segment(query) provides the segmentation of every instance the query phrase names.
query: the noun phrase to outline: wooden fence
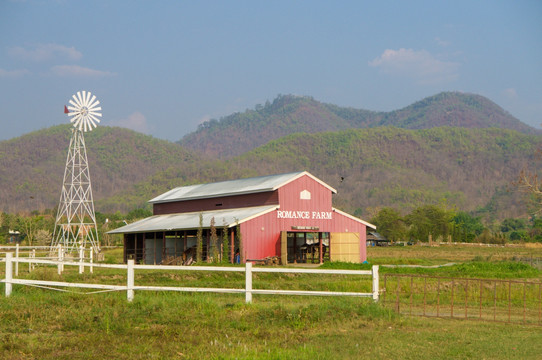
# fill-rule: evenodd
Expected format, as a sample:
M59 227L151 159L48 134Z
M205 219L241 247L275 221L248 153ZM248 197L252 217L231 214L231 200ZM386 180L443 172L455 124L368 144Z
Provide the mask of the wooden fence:
M5 279L0 282L5 283L5 297L11 296L13 284L43 287L61 287L95 289L99 292L106 291L126 291L128 301L133 301L135 291L165 291L188 292L235 293L244 293L246 302L251 303L253 294L280 295L331 296L371 297L376 302L379 298L379 265L372 266L372 270L332 270L312 269L252 267L252 263L247 262L244 267L184 266L136 265L134 260L128 260L128 264L113 264L89 263L81 261L68 262L64 261L13 257L12 253L6 253L5 264ZM252 285L252 273L277 273L343 275L372 276L372 292L367 293L355 292L321 291L264 289L255 289ZM126 270L126 285L94 284L22 279L13 276L13 264L28 263L54 265L59 268L59 274L64 266L79 266L80 273L84 271L84 267L95 268L93 267L120 269ZM142 271L146 270L179 271L240 272L245 274L245 288L213 288L135 285L135 270Z

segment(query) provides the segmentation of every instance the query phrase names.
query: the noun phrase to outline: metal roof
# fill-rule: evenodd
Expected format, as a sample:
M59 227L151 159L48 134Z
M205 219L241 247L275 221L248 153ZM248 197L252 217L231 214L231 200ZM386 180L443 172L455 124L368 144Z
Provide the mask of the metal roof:
M272 206L265 206L230 209L209 211L171 214L161 215L155 215L124 226L107 232L109 234L139 233L144 232L169 231L191 229L196 229L200 227L200 213L202 216L202 228L209 228L211 220L214 217L216 229L225 226L232 227L256 217L277 209L276 205Z
M275 175L264 176L234 180L211 183L179 187L173 189L154 198L149 201L151 203L159 203L217 197L255 193L273 191L290 182L304 175L307 175L327 188L335 194L336 190L304 170L303 172L298 172Z

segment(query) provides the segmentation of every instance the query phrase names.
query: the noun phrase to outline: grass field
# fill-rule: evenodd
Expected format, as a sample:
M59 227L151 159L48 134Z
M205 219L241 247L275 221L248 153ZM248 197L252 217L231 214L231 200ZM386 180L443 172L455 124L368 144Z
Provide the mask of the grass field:
M333 298L255 295L253 304L244 304L244 295L164 293L137 292L133 303L126 302L126 293L107 293L88 295L53 292L49 290L15 286L11 298L3 297L3 283L0 287L0 359L318 359L539 359L542 352L542 327L500 323L403 316L366 298ZM532 256L542 257L542 249L414 247L369 248L369 261L382 264L416 263L421 257L431 264L453 262L462 263L453 267L425 270L440 275L458 271L466 276L508 277L541 280L541 272L527 264L516 263L514 259ZM261 274L253 280L255 287L307 288L311 289L330 288L360 291L371 284L342 277L334 278ZM242 276L195 273L185 276L150 272L136 276L136 282L163 284L205 284L209 286L242 287ZM78 275L74 269L59 277L55 268L40 268L29 276L45 279L85 280L95 282L124 283L122 272L95 269L95 274ZM106 261L112 262L118 259L118 251L106 255ZM381 268L385 272L403 272L409 270ZM3 278L4 267L0 264L0 274Z

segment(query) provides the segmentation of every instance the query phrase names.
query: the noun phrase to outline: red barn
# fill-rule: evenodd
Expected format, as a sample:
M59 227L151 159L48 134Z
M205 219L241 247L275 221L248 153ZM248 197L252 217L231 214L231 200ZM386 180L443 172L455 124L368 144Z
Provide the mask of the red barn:
M320 263L326 260L337 261L362 262L366 260L366 227L376 229L374 225L334 208L332 204L332 195L336 193L335 189L307 172L291 173L179 187L171 190L151 200L154 215L109 232L111 234L124 234L124 259L133 258L142 263L150 264L186 262L195 252L198 228L201 232L202 244L202 256L204 260L219 256L234 262L238 256L241 262L277 258L282 264L311 262ZM224 248L229 248L228 254L224 254Z

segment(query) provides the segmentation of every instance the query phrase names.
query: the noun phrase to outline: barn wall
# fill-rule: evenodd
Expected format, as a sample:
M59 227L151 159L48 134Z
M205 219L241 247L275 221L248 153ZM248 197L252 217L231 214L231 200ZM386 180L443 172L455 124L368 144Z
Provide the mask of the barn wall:
M171 202L153 204L153 215L159 215L176 213L193 212L224 209L272 205L279 204L279 200L278 191L273 192L267 192L241 195L192 200Z
M280 256L280 235L281 231L345 233L352 232L359 233L360 241L360 253L359 258L360 262L366 261L366 226L361 223L339 213L333 211L331 200L332 194L329 189L307 176L303 176L279 189L280 209L271 212L241 224L246 259L262 259L268 256ZM300 193L305 190L311 192L311 200L300 200Z

